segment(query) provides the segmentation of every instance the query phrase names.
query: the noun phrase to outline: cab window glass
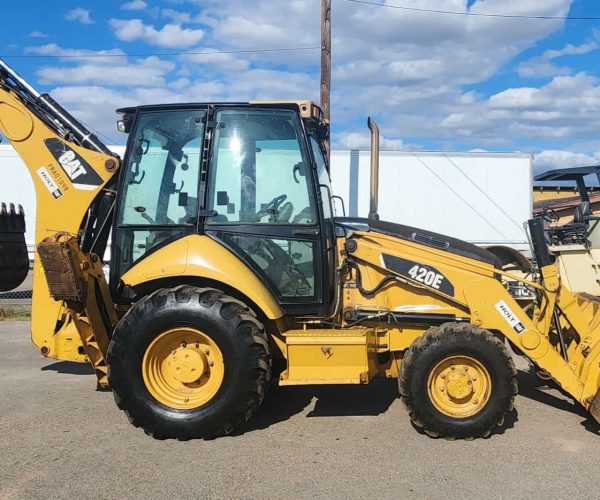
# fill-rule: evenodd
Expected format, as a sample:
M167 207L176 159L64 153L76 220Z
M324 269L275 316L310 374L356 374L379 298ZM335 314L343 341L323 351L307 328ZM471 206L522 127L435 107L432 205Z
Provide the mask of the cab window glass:
M222 110L216 114L217 127L213 155L211 159L211 191L209 195L209 207L219 214L208 219L207 224L316 224L316 210L310 186L309 162L305 157L300 143L301 131L297 116L294 112L285 110Z
M329 173L326 167L326 163L324 157L321 147L318 141L314 136L310 135L309 140L310 145L316 165L319 182L320 191L323 202L323 215L325 219L330 219L334 213L333 206L331 198L332 192L331 182Z
M124 191L117 223L124 225L157 225L190 224L196 222L198 181L200 158L200 149L204 125L204 111L186 111L145 113L140 118L125 173Z

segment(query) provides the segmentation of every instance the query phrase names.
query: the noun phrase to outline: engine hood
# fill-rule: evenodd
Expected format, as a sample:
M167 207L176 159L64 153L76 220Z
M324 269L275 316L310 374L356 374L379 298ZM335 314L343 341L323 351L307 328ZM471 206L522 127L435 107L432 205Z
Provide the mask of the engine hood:
M389 222L364 218L344 217L337 217L335 220L336 225L345 229L367 232L368 231L384 234L413 242L422 245L456 254L468 258L492 265L497 269L501 269L501 261L492 253L482 248L470 243L451 237L426 230Z

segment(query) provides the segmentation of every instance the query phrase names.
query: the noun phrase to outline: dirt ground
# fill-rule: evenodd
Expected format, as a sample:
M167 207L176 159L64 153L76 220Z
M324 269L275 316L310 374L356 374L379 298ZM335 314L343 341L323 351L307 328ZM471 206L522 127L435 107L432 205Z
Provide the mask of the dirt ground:
M598 479L600 468L600 426L556 390L545 387L521 360L519 364L520 393L506 427L488 439L454 442L422 436L412 427L398 395L396 381L379 381L367 386L303 387L274 388L254 419L231 436L210 441L155 441L129 424L124 414L117 409L111 393L95 391L94 376L88 366L48 360L39 356L30 342L27 322L0 322L0 498L206 498L263 498L268 496L288 498L465 498L598 498Z

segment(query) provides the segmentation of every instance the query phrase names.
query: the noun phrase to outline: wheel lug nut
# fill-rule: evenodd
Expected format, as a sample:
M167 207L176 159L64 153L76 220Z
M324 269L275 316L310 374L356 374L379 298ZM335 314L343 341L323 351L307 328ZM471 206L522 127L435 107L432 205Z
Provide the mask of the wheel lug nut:
M441 392L444 392L445 388L444 386L440 386L439 389Z
M200 348L200 345L197 341L195 344L195 348L198 349Z
M453 365L451 365L450 369L453 370L455 370L457 368Z
M209 361L208 365L209 363L209 367L210 365L211 367L215 364L214 363L213 361Z
M181 343L181 347L184 348L188 347L187 346L187 344L185 341Z
M210 353L209 349L205 349L204 352L206 356L207 354L207 357Z

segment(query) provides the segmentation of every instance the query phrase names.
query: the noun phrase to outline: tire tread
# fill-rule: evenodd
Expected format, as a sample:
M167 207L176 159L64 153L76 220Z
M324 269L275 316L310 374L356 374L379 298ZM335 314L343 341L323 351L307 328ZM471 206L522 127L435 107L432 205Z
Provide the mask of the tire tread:
M514 363L504 343L490 332L469 323L446 323L439 326L430 328L421 336L416 339L404 355L398 381L400 395L407 410L412 423L420 430L431 437L444 437L451 440L456 439L488 438L495 429L504 425L506 414L514 409L514 398L518 392L517 371ZM490 347L497 350L497 355L501 357L510 373L509 390L509 398L495 420L477 432L472 434L440 432L435 426L423 420L421 408L422 401L411 395L410 384L411 378L419 367L420 358L425 351L435 346L449 341L454 337L471 338L478 337Z
M200 288L184 285L169 289L160 289L137 302L121 320L115 331L115 335L109 346L107 357L110 361L118 363L126 357L125 346L120 338L123 333L129 334L141 315L150 316L173 301L180 305L194 301L203 308L210 309L219 314L223 321L231 323L240 339L246 346L246 350L251 349L256 366L247 371L250 375L245 382L243 397L236 401L234 408L218 427L208 430L185 427L184 433L179 426L176 432L170 429L168 423L155 418L140 410L131 394L124 394L118 390L126 381L122 380L120 375L121 371L109 368L109 379L117 406L123 410L132 424L143 429L149 435L157 439L176 438L182 440L197 438L212 439L219 436L229 434L234 428L248 420L255 412L263 401L271 376L271 356L267 335L255 312L242 302L214 288Z

